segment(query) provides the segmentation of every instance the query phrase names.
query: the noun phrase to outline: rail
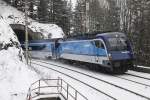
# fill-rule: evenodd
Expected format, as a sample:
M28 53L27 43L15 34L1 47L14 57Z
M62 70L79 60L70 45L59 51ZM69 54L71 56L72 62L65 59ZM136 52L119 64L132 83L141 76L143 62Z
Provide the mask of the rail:
M89 100L86 97L74 88L65 81L59 77L57 78L59 79L41 79L37 81L32 84L31 85L28 91L28 93L26 99L27 100L32 100L37 98L39 99L38 97L46 95L44 96L46 97L54 95L53 96L55 95L57 97L61 96L62 97L66 100Z
M74 70L69 68L66 68L62 66L55 64L43 61L40 61L42 63L43 63L55 66L65 69L75 72L76 72L83 75L87 76L91 78L93 78L99 81L101 81L116 87L118 88L126 91L136 95L147 99L150 100L150 98L147 96L143 95L140 93L139 93L136 91L131 90L127 88L125 88L119 85L115 84L114 84L111 82L98 78L85 73L83 73L79 71ZM55 68L48 67L45 65L39 64L32 62L32 64L35 64L40 66L43 67L53 70L62 74L71 78L84 84L90 87L103 94L106 95L114 100L118 100L114 97L113 97L105 92L102 91L94 87L89 85L90 84L86 84L86 83L79 80L78 79L71 76L58 70L53 69ZM145 84L137 83L139 84L143 85ZM140 77L142 78L141 75ZM39 59L38 61L39 63ZM134 82L136 83L138 82Z

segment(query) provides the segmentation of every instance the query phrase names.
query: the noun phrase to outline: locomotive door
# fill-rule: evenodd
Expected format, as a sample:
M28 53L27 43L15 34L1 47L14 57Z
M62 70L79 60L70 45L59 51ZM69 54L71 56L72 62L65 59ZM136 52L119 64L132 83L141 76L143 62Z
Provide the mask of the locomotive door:
M101 63L101 61L100 56L102 55L102 51L101 53L100 49L104 49L104 45L101 40L96 40L94 41L95 45L95 62L97 63Z
M56 40L56 42L52 44L52 57L53 59L57 59L59 57L59 53L58 46L59 48L59 44Z
M55 43L54 43L51 45L52 47L51 46L52 50L51 49L52 53L52 58L55 58L56 55L55 50Z

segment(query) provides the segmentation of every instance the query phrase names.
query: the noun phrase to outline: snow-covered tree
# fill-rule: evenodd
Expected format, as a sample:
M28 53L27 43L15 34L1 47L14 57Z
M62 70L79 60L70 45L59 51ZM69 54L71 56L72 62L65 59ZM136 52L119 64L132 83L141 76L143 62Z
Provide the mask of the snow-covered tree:
M38 18L39 22L46 22L44 23L49 22L49 18L48 7L48 2L47 4L48 0L41 0L39 1L38 10Z
M71 15L70 17L71 10L69 5L68 7L68 2L63 0L51 0L50 10L51 12L50 11L51 22L55 23L56 24L62 28L65 34L69 34L68 33L70 30L70 21Z

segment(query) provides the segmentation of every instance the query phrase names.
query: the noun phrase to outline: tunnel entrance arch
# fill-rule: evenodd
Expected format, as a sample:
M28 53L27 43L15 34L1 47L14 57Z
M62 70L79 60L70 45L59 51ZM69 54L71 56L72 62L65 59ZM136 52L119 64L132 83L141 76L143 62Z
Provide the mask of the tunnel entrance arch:
M25 25L19 24L10 24L11 27L15 33L18 38L18 40L21 42L19 43L23 43L25 40ZM28 30L28 37L29 41L32 40L34 40L41 39L42 37L41 33L37 32L33 32L29 27Z

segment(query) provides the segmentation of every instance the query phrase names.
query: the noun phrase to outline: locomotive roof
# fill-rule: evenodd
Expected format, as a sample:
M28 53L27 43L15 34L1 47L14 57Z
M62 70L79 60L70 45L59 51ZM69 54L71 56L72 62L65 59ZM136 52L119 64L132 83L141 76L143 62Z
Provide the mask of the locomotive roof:
M31 40L30 43L35 43L48 42L53 42L58 40L58 38L56 39L47 39L35 40Z
M103 33L97 32L97 36L96 33L92 38L92 34L88 35L90 38L89 38L85 36L86 37L82 37L70 38L66 39L67 41L80 40L84 40L95 39L101 37L106 37L107 38L112 37L116 37L116 35L119 35L119 37L125 37L127 36L123 33L119 32L109 32ZM56 39L48 39L38 40L34 40L28 41L31 43L35 43L48 42L53 42L61 40L58 38Z
M70 37L69 37L65 40L82 40L95 39L101 37L116 37L117 34L119 37L126 37L126 36L124 33L120 32L94 32L92 33L88 33L84 34L74 35Z
M116 37L116 35L119 35L119 37L126 37L126 35L124 33L120 32L110 32L106 33L102 33L95 36L98 37Z

